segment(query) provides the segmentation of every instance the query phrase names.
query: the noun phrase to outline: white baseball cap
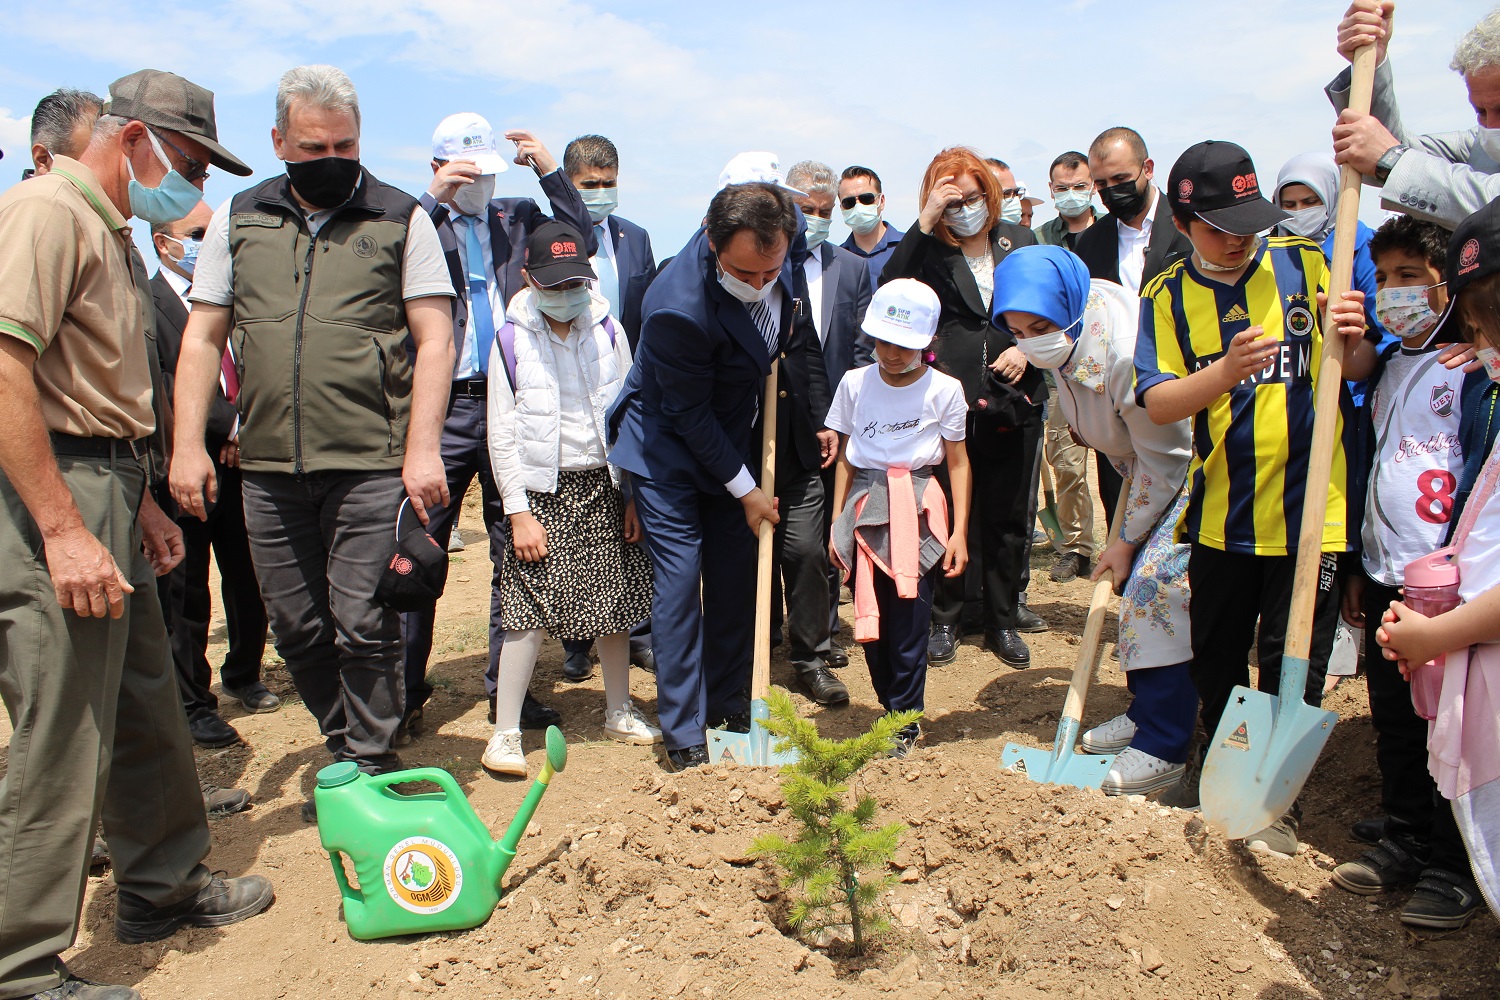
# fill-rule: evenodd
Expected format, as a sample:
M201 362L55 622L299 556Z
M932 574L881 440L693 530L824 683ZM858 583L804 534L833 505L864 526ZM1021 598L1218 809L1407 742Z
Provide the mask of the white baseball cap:
M494 131L486 119L475 113L459 113L448 116L439 123L432 136L432 154L434 159L446 161L456 160L474 162L485 175L497 174L508 170L508 160L499 152Z
M1040 205L1044 204L1044 200L1040 197L1031 193L1029 187L1023 182L1017 182L1018 196L1023 202L1028 202L1034 205Z
M795 196L803 197L806 193L788 185L776 154L769 152L743 152L732 158L719 174L719 189L732 185L758 182L771 184Z
M904 348L920 350L927 347L933 339L941 310L941 304L937 295L929 286L915 279L903 278L892 280L879 287L871 298L861 328L870 337Z

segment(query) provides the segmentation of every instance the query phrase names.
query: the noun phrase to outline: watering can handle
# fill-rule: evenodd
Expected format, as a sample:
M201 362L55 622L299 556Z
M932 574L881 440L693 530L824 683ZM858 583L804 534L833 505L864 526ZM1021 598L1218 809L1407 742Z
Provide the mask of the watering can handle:
M439 785L449 798L465 798L463 791L450 773L440 768L426 767L390 772L370 778L371 786L374 790L383 791L392 785L423 781L429 781Z

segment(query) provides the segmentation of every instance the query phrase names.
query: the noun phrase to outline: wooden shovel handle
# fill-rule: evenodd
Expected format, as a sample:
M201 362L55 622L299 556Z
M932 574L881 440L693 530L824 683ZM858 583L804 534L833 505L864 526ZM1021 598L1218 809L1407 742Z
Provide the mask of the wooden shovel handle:
M1332 328L1327 311L1322 318L1322 344L1315 396L1315 415L1284 651L1284 657L1306 660L1309 656L1333 455L1343 379L1342 372L1343 338ZM1330 306L1342 300L1344 293L1351 289L1362 179L1359 171L1346 163L1341 169L1333 252L1327 297ZM1361 114L1369 114L1377 55L1373 44L1357 49L1352 62L1349 109ZM1355 526L1345 524L1346 532Z
M774 570L774 527L769 520L762 520L759 526L755 623L751 693L752 700L763 700L769 687L772 574ZM762 464L760 488L768 498L775 498L775 476L779 357L773 356L770 374L766 377L762 414Z
M1063 711L1063 717L1081 721L1087 694L1097 656L1105 615L1113 594L1114 580L1113 571L1106 570L1095 584L1077 657ZM1122 485L1117 503L1112 525L1106 541L1106 548L1119 539L1133 476Z

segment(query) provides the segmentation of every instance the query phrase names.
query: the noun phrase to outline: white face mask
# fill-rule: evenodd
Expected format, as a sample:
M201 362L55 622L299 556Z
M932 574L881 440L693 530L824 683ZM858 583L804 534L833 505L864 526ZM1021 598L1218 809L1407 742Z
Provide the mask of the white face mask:
M1432 310L1429 301L1430 286L1384 287L1377 291L1375 306L1376 317L1389 332L1404 341L1422 336L1432 330L1438 320L1438 314ZM1430 338L1421 344L1424 349L1430 342Z
M866 235L876 229L881 220L881 215L878 203L869 205L857 204L851 209L842 210L842 216L846 225L857 235Z
M759 289L728 273L720 263L719 268L719 281L722 287L733 297L746 304L763 301L769 297L776 283L775 280L768 281Z
M1072 355L1076 345L1062 329L1048 334L1023 338L1016 338L1016 344L1031 364L1039 368L1056 369L1066 363Z
M1476 354L1479 361L1483 364L1485 372L1492 382L1500 383L1500 352L1493 347L1485 346L1477 349Z
M1324 206L1313 206L1305 209L1289 211L1290 218L1281 224L1286 231L1298 236L1315 239L1326 230L1329 219L1328 207Z
M944 220L951 233L960 238L967 238L986 230L989 219L986 203L982 199L972 204L965 204L945 209Z
M560 290L551 290L534 286L538 308L545 315L559 322L570 322L589 308L591 301L590 289L586 286Z
M1243 263L1230 266L1221 265L1207 260L1201 253L1195 251L1194 256L1197 266L1205 272L1222 273L1229 273L1242 270L1252 262L1258 253L1262 240L1257 234L1246 252Z
M828 237L832 220L810 215L806 217L806 238L808 249L813 250L822 244Z
M1019 223L1022 217L1023 211L1022 200L1018 197L1006 198L1002 200L1000 216L1000 221L1013 224Z
M1059 214L1066 218L1075 218L1084 214L1091 207L1092 196L1090 191L1081 191L1071 188L1065 191L1055 193L1053 197L1055 207Z
M454 194L452 200L455 207L463 214L471 216L482 216L494 195L496 180L495 175L482 175L469 184L461 185Z
M1478 141L1485 152L1493 161L1500 162L1500 128L1489 128L1478 126Z

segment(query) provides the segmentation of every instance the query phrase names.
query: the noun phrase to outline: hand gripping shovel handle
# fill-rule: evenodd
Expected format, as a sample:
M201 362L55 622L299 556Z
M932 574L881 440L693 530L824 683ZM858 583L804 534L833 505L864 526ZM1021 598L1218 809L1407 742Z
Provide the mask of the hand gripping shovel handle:
M762 520L759 525L758 540L757 578L751 695L752 703L764 701L769 686L770 664L771 598L775 526L768 520ZM760 488L768 499L775 497L775 483L779 355L779 351L772 358L771 370L766 379L762 409L762 464Z

